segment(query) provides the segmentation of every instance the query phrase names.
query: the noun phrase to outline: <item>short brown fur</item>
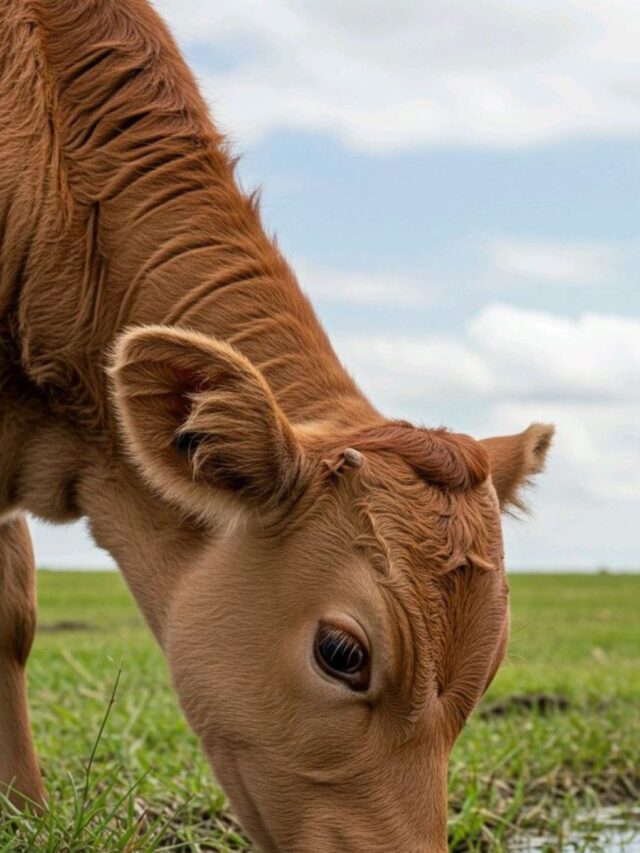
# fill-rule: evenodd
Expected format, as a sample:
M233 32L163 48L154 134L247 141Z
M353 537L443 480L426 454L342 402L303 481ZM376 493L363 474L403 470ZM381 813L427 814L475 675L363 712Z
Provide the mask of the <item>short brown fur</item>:
M60 523L86 516L95 539L113 555L169 661L179 698L244 826L265 853L321 851L440 853L446 849L446 766L453 741L505 655L509 619L498 509L521 505L520 487L542 468L553 429L536 424L520 435L485 441L389 420L378 413L345 372L279 249L262 228L256 199L243 196L234 181L232 160L169 33L146 0L0 0L0 636L0 785L42 804L44 792L29 733L24 672L35 621L33 560L23 511ZM359 693L320 670L311 652L317 627L326 620L348 625L370 645L371 681Z

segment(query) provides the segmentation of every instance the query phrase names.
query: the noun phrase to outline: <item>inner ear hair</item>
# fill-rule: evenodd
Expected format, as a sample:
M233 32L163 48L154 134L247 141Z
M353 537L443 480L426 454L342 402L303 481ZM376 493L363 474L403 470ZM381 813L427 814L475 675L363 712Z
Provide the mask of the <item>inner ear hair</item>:
M186 459L190 461L198 449L208 437L205 433L190 431L178 432L173 441L173 446L178 453Z
M534 463L531 472L532 474L539 473L544 469L547 453L552 443L555 432L555 426L547 424L533 424L529 429L532 434L532 441L531 452Z
M198 513L217 513L218 507L230 497L235 503L264 511L290 502L291 494L306 477L305 453L297 435L263 374L239 351L226 342L199 333L173 327L147 326L124 332L115 349L111 371L114 398L127 447L146 478L167 497Z

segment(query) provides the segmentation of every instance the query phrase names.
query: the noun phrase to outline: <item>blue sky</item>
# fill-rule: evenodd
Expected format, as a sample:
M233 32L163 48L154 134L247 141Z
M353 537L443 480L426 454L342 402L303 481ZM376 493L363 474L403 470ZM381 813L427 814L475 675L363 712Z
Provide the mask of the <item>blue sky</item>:
M636 521L640 514L640 233L640 12L633 0L451 0L382 2L354 0L217 0L163 0L156 5L172 26L221 127L242 156L238 176L246 189L262 188L263 219L290 259L344 361L379 407L389 414L481 435L519 430L533 420L555 421L559 432L546 475L530 498L535 516L525 523L507 522L507 557L512 566L543 568L638 567ZM55 532L36 525L36 549L40 565L104 565L106 561L75 528Z

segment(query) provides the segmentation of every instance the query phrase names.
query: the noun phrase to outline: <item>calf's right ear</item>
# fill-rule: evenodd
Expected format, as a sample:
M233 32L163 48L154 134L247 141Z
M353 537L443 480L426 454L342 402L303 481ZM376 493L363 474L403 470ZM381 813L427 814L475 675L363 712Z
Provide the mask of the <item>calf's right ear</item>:
M497 493L501 508L506 511L513 507L522 510L526 509L522 496L523 489L531 483L532 477L544 469L547 453L551 445L555 430L554 425L534 423L521 433L510 435L482 439L481 443L487 451L489 456L492 481Z
M168 326L148 326L127 331L117 342L110 370L115 402L127 444L146 478L165 495L198 514L219 511L221 495L240 505L248 503L257 509L273 507L284 501L300 483L305 467L304 455L293 428L280 408L264 377L240 352L228 344L205 335Z

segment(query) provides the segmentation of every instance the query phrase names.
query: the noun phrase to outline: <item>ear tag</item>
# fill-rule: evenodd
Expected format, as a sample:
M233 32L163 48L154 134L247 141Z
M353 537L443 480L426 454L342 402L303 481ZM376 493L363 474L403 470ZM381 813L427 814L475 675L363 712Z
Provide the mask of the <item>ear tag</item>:
M365 461L362 453L355 449L350 447L345 449L342 455L342 463L345 467L357 469L362 467Z
M362 453L352 448L347 448L334 460L326 459L324 464L329 468L332 475L337 475L348 469L355 470L361 468L364 464L365 458Z

